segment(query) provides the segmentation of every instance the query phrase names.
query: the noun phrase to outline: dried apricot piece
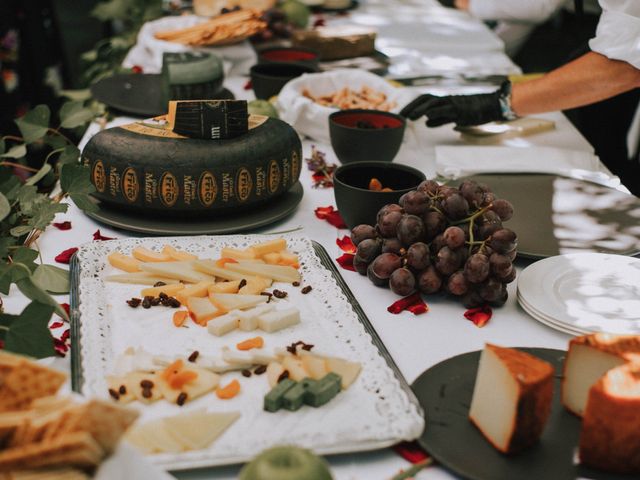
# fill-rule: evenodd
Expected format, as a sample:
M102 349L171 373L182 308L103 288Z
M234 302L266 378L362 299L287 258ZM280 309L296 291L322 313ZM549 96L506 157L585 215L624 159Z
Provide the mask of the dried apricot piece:
M229 384L222 388L218 387L216 390L216 395L221 399L230 399L236 396L240 391L240 384L237 379L233 379Z
M370 182L369 183L368 189L374 191L381 191L383 187L382 186L381 182L376 178L371 178Z
M185 322L189 312L185 310L178 310L180 311L176 311L173 315L173 324L177 327L181 327L184 323Z
M264 344L264 339L260 336L256 336L258 337L251 338L243 341L237 344L237 350L250 350L256 348L262 348Z

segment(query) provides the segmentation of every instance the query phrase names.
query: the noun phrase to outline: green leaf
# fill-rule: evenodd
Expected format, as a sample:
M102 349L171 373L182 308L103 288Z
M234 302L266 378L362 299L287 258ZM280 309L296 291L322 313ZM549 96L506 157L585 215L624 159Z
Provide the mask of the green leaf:
M5 150L6 147L4 138L0 138L0 154L2 154L6 151Z
M18 263L23 265L27 267L31 271L29 272L34 272L39 265L34 262L35 259L38 258L38 252L28 247L21 247L14 250L11 254L11 256L13 263Z
M10 286L12 282L10 267L11 266L5 263L1 263L0 266L0 293L5 294L3 295L8 295L10 290Z
M74 128L85 124L93 118L93 112L89 109L84 107L84 101L77 101L73 100L65 103L61 108L60 112L61 126L65 128Z
M98 3L91 13L91 15L102 21L119 20L126 19L128 15L128 2L125 0L109 0Z
M80 101L85 101L91 98L92 96L90 89L86 88L87 89L81 89L61 90L60 93L61 96L68 98L71 100Z
M26 185L34 185L47 175L52 169L51 165L47 163L45 163L37 173L36 173L25 182Z
M51 134L44 137L44 142L55 150L65 148L68 144L67 140L59 134Z
M14 247L17 243L17 239L8 235L4 235L6 236L0 237L0 267L5 266L1 261L6 260L9 254L9 247Z
M10 230L10 234L15 237L20 237L24 235L29 233L29 232L34 229L30 226L28 225L19 225L21 226L14 227Z
M26 144L31 143L45 136L49 128L50 111L47 105L39 105L29 111L22 117L15 120L15 122L20 130Z
M31 212L33 217L28 221L32 228L43 230L53 221L57 213L62 213L67 211L68 205L66 204L57 203L53 202L47 198L48 202L40 202L36 203Z
M20 211L28 215L31 210L33 204L41 198L38 194L36 186L30 185L23 185L17 193L16 198L20 205Z
M64 319L68 321L69 319L65 310L59 305L57 301L37 285L36 285L31 277L26 276L15 282L21 292L30 299L54 307L56 313Z
M78 194L70 194L70 197L76 205L77 207L86 212L94 213L99 211L98 207L94 200L88 194Z
M27 149L25 144L19 144L21 145L16 145L13 147L7 152L0 155L0 157L18 159L24 157L27 153Z
M65 294L69 293L70 286L68 270L63 269L59 267L51 265L44 264L38 266L33 274L33 280L36 285L50 293L57 294Z
M43 358L51 356L55 354L53 338L49 329L48 325L54 310L52 306L36 302L32 302L25 308L19 316L4 314L0 316L0 323L4 325L9 324L9 330L6 335L4 348L9 351L26 355L36 358Z
M72 163L78 163L80 155L80 150L76 146L72 145L68 145L60 155L57 164L61 166L65 164Z
M0 193L0 221L4 220L11 212L11 206L9 202L4 194Z
M86 194L93 193L95 189L90 180L90 175L89 168L78 164L64 164L61 170L60 181L62 190L69 194Z

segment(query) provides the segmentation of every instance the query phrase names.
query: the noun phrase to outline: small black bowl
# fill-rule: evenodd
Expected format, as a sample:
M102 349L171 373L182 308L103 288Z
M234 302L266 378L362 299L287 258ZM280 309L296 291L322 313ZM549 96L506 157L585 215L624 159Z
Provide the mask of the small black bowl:
M314 50L301 47L271 47L257 51L258 61L261 64L274 63L292 63L310 66L317 69L319 64L319 53Z
M360 224L375 225L378 211L385 205L392 203L398 203L399 199L403 194L416 188L426 177L424 173L412 167L401 164L372 162L355 162L338 167L334 173L334 191L337 208L345 222L350 229ZM384 187L392 188L391 192L374 191L368 189L369 183L372 178L378 178Z
M379 162L391 162L396 155L402 143L406 122L404 118L397 114L375 110L357 109L336 111L329 116L329 128L331 143L335 153L342 164L346 163L370 161Z
M258 99L268 99L275 95L277 95L287 82L305 73L312 73L317 72L317 69L311 66L294 63L273 62L275 63L260 63L252 66L250 70L250 75L253 89L255 94Z

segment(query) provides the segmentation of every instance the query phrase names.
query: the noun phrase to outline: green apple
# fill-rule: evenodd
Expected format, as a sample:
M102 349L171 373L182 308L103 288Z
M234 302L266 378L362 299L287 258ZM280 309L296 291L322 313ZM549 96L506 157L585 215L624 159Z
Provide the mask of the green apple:
M266 450L261 453L243 468L240 473L239 480L333 480L326 461L315 455L311 451L293 446L278 446Z
M306 28L310 17L310 10L306 5L296 0L285 0L280 6L280 8L284 13L288 21L300 28Z

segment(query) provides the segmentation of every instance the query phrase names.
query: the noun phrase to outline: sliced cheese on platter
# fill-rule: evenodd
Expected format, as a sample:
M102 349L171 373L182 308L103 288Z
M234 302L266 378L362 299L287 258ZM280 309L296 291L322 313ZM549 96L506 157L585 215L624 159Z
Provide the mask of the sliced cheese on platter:
M161 252L156 252L151 250L144 247L137 247L132 250L133 257L141 262L169 262L173 259L168 255Z
M215 282L215 278L212 276L201 272L194 269L191 261L178 261L174 262L153 262L141 263L140 266L141 270L147 272L157 275L184 281L190 283L198 283L204 281L208 281Z
M186 450L194 450L206 448L214 441L230 426L240 417L240 412L234 412L209 413L202 409L175 416L162 419L165 427L172 435Z
M241 310L251 308L263 303L267 303L268 297L263 295L250 295L222 294L214 293L209 295L210 300L221 309L228 311L235 310Z
M208 332L216 336L222 336L238 328L239 318L236 312L232 311L211 320L207 324Z
M163 293L169 296L175 296L179 292L185 288L184 284L181 283L169 284L161 286L148 288L141 290L141 297L150 296L156 297Z
M197 323L203 325L210 321L212 319L225 313L225 310L220 309L213 304L207 297L189 297L187 301L187 307L192 318Z
M267 365L271 362L276 361L276 357L265 352L243 351L238 351L231 349L228 347L222 347L222 358L227 362L233 364L265 365Z
M298 309L294 307L292 307L285 310L279 310L270 312L259 316L258 323L258 327L265 332L270 333L290 327L300 323L300 313Z
M272 302L268 304L263 304L247 310L237 312L239 319L239 323L238 328L243 331L252 331L258 328L259 316L269 313L275 310L275 306Z
M289 378L296 381L300 381L309 376L301 360L297 357L292 356L288 356L284 358L282 364L283 368L289 372Z
M193 380L186 383L178 389L172 388L168 381L158 375L158 386L162 393L165 399L172 403L176 403L179 396L183 393L187 394L185 401L192 400L214 390L217 386L220 379L219 375L204 369L195 367L189 365L184 368L185 371L194 371L198 376Z
M131 372L124 377L126 389L132 393L138 401L145 403L151 403L160 400L163 396L162 392L157 385L157 378L155 374L147 372ZM151 388L145 388L144 385L151 385Z
M165 245L163 248L162 253L169 256L173 260L180 261L184 261L197 260L198 258L197 256L184 251L179 250L169 245Z
M246 274L236 272L219 266L215 260L197 260L191 263L194 269L200 272L230 281L237 280L242 280L247 278Z
M136 424L127 434L125 438L137 448L144 452L153 453L176 453L184 450L184 446L173 437L161 419L157 419L140 425Z
M208 290L209 286L214 285L215 281L207 280L189 286L177 293L176 297L181 303L185 304L190 297L206 297L208 294Z
M114 267L123 270L127 272L136 272L140 271L140 260L132 257L127 256L118 252L114 252L109 254L107 258L109 263Z
M269 278L275 281L291 283L300 281L300 273L294 268L290 266L273 265L239 261L238 263L227 263L224 269L247 275Z
M176 284L181 282L178 279L161 276L145 272L132 272L130 273L110 275L105 278L106 281L111 282L130 284L147 285L154 285L159 282L167 284Z

